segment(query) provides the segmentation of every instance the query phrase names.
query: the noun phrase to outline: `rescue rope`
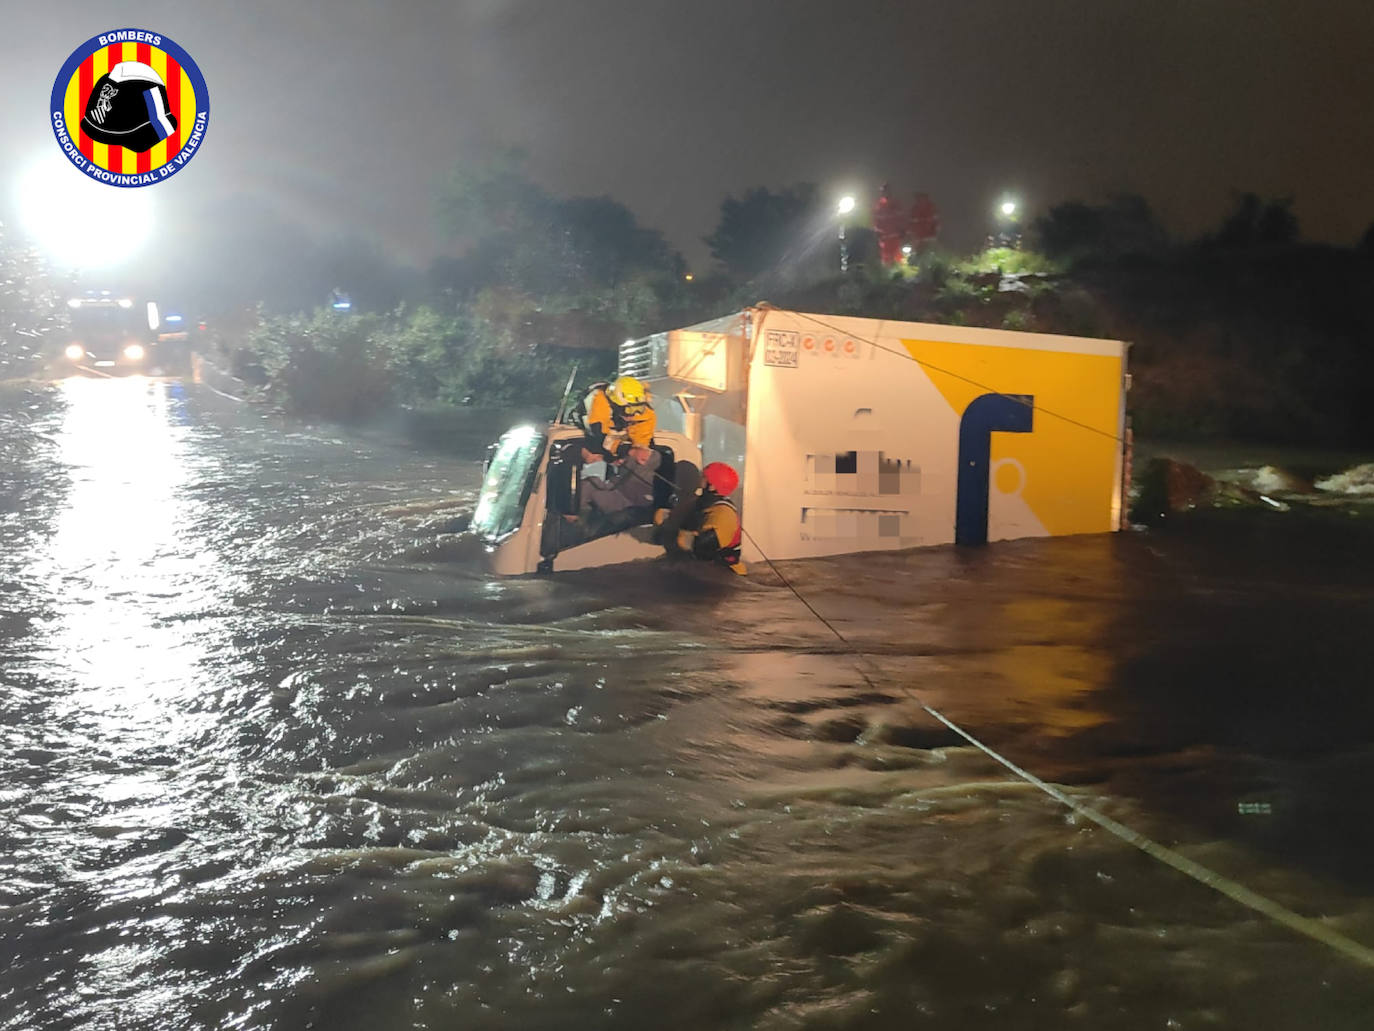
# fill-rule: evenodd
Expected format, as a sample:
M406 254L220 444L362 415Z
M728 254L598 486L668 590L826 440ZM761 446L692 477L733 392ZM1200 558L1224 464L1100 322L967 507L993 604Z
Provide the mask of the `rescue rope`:
M1103 828L1124 842L1206 886L1300 934L1329 947L1354 962L1374 969L1374 950L1309 917L1305 917L1153 840L1073 798L1057 786L1047 783L996 751L923 700L903 682L896 685L921 709L967 742L1026 782L1079 815ZM879 687L861 664L859 651L788 579L748 532L742 528L742 533L785 587L843 644L853 660L854 667L870 689L878 691Z
M1026 770L986 744L925 701L905 683L897 682L898 688L923 711L994 761L1073 812L1101 827L1120 840L1203 885L1303 936L1327 946L1355 963L1374 969L1374 950L1312 918L1306 917L1183 855L1124 825ZM854 668L870 689L876 692L881 689L861 663L860 651L801 592L782 572L740 521L741 536L751 544L781 583L844 647L853 661ZM673 486L661 473L655 471L652 476Z

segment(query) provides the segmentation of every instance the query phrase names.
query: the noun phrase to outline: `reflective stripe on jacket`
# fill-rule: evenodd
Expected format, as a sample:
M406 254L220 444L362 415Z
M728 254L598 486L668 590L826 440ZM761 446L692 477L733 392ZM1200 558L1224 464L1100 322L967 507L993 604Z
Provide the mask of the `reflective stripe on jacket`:
M587 438L587 449L612 459L620 445L627 440L631 445L645 447L651 446L656 430L656 416L651 405L646 402L622 407L614 405L607 396L604 384L592 389L584 402L585 412L582 422Z
M651 446L656 430L656 414L648 403L625 406L619 410L622 426L631 444L640 447Z

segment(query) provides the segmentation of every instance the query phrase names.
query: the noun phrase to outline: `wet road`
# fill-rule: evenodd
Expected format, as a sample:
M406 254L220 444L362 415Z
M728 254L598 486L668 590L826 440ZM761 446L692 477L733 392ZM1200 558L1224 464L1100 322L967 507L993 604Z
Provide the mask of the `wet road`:
M747 580L661 564L507 582L479 576L448 524L474 497L482 431L452 459L299 427L197 386L129 379L0 391L0 1028L1063 1028L1368 1028L1374 1012L1374 973L1194 883L1065 811L932 722L911 700L914 691L1012 758L1136 829L1365 945L1374 945L1370 627L1374 625L1371 522L1334 509L1309 514L1219 513L1178 530L788 564L784 572L858 646L871 686L831 636L762 568Z

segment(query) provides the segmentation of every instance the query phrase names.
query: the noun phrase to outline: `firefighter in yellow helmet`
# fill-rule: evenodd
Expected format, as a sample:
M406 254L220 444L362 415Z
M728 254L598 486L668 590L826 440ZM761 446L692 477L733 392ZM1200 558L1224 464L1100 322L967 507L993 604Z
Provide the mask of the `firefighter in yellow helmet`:
M630 444L637 448L646 448L652 445L656 427L656 418L647 387L638 379L628 376L620 376L606 389L606 396L612 407L614 417L618 419Z
M599 457L613 462L620 445L627 442L636 447L648 447L652 444L656 426L656 419L647 388L638 378L622 376L611 382L594 385L584 402L585 411L581 421L587 436L585 448L589 461Z

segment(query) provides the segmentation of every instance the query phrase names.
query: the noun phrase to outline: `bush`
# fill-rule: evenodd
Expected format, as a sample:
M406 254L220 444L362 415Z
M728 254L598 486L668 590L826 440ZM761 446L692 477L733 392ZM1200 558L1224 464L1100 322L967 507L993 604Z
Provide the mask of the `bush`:
M384 315L342 315L325 309L308 316L266 317L247 333L247 344L233 356L234 367L255 371L267 397L292 413L346 422L368 421L389 407L476 404L554 411L573 366L578 365L578 382L612 376L617 356L613 350L550 346L532 342L523 333L525 308L510 298L488 293L479 304L446 312L428 305Z
M309 316L266 318L249 334L248 349L266 374L268 395L293 413L343 421L356 421L374 415L391 401L393 380L380 343L384 317L373 315L341 315L330 310L320 310Z
M965 275L996 274L1001 275L1054 274L1060 271L1059 266L1045 255L1034 251L1008 247L992 247L954 264L956 270Z
M379 349L392 376L393 388L399 397L411 403L423 403L436 401L453 393L450 382L454 356L467 334L467 328L457 315L444 313L431 306L422 306L411 311L400 310L380 334Z
M954 272L954 263L947 255L937 252L932 252L921 257L918 267L918 278L928 283L937 289L945 284Z
M949 277L935 293L934 298L936 304L948 314L953 309L960 309L985 299L985 292L966 279L956 275Z
M1002 329L1014 331L1029 331L1034 329L1033 320L1029 312L1023 309L1013 309L1005 313L1002 322Z

